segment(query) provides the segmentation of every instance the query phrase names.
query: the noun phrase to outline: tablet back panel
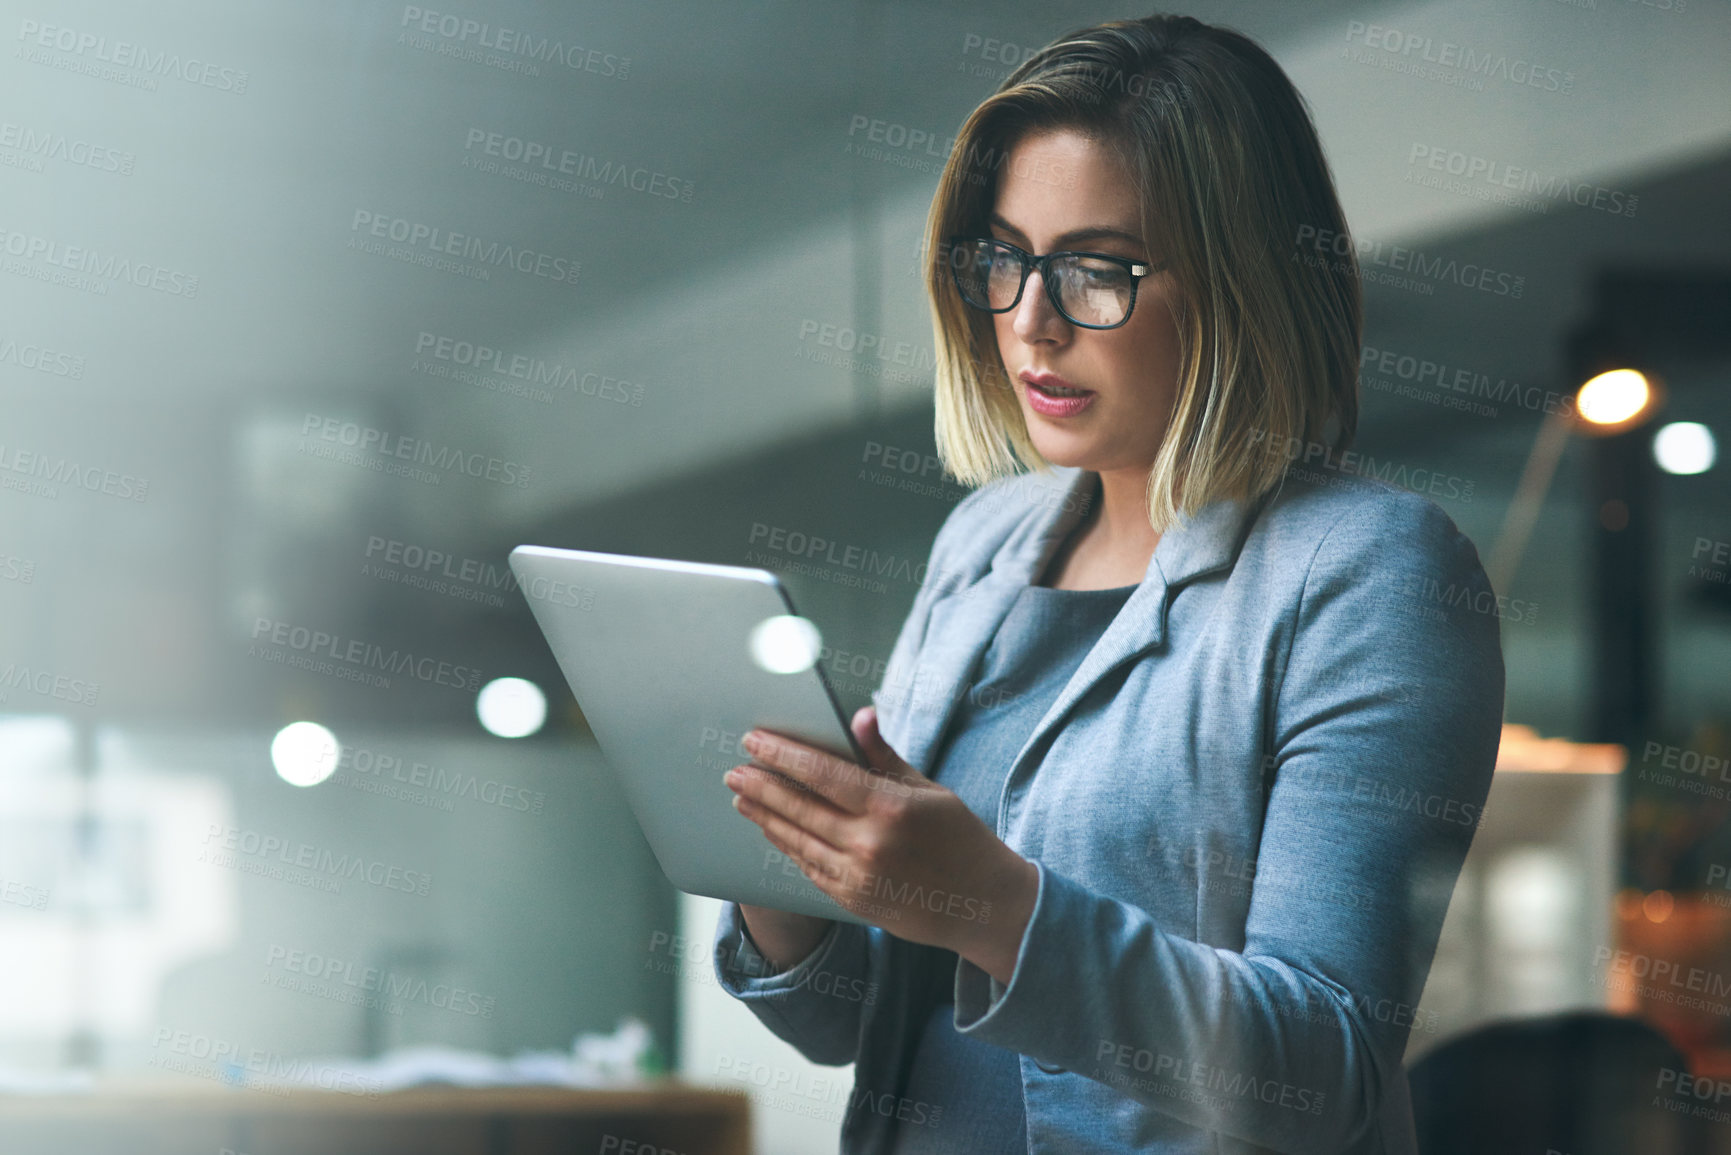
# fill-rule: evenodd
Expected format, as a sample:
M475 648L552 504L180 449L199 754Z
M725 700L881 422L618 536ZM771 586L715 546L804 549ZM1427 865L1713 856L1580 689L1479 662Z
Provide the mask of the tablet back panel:
M522 545L510 553L511 568L604 755L620 778L627 798L660 865L674 886L690 893L858 923L865 921L840 907L769 843L757 825L735 811L722 774L751 758L738 742L754 726L775 731L857 761L852 738L817 665L790 675L763 670L750 653L750 631L767 617L795 613L783 587L772 571Z

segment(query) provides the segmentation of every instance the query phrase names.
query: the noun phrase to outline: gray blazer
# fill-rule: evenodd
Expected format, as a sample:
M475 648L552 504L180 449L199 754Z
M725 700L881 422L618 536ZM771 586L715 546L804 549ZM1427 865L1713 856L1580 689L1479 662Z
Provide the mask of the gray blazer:
M963 959L952 963L957 1031L1019 1053L1031 1153L1415 1153L1403 1055L1450 897L1482 812L1498 748L1504 687L1497 605L1473 545L1431 500L1366 477L1292 469L1279 488L1255 502L1217 501L1162 536L1142 581L1008 767L995 826L1001 839L1039 867L1038 898L1007 987ZM923 773L998 624L1081 518L1095 478L1076 468L994 481L961 502L938 532L923 582L874 696L889 744ZM941 953L874 928L838 922L798 967L770 976L728 903L714 939L718 980L771 1030L818 1064L857 1064L843 1124L843 1155L881 1155L895 1126L943 1127L943 1105L904 1102L905 1065L920 1019L913 995Z

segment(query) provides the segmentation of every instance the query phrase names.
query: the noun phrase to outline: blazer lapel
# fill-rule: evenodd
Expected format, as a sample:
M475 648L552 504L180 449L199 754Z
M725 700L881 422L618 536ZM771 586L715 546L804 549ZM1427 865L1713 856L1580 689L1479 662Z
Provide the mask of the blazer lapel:
M1084 501L1091 493L1095 477L1082 469L1055 468L1056 478L1034 476L1027 484L1040 488L1026 494L1032 508L993 555L990 571L977 582L936 602L913 676L914 684L904 707L905 720L898 751L907 762L925 774L934 769L928 763L984 653L1023 588L1031 584L1066 537L1088 512Z
M994 554L990 571L975 584L935 602L907 704L899 753L911 765L927 775L935 768L928 764L991 640L1021 592L1044 570L1063 541L1085 516L1096 475L1075 467L1056 467L1056 478L1037 478L1030 484L1043 487L1028 496L1033 507ZM1170 598L1183 583L1232 563L1254 503L1223 498L1204 507L1187 524L1170 528L1162 535L1142 581L1034 729L1006 777L1006 787L1024 768L1027 755L1096 683L1118 665L1163 642Z
M1247 524L1260 503L1227 498L1207 504L1186 524L1170 528L1161 536L1143 579L1031 733L1006 774L998 806L997 833L1005 837L1006 801L1013 783L1033 774L1029 753L1039 748L1047 735L1061 725L1075 705L1113 669L1165 643L1167 615L1173 596L1190 580L1232 566Z

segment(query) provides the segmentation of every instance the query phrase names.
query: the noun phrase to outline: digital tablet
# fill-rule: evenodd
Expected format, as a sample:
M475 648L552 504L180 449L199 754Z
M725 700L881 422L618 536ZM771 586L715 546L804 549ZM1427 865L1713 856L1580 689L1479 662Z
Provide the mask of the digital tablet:
M819 641L815 627L797 615L782 582L769 570L524 545L509 554L510 567L660 866L676 888L693 894L856 923L866 922L831 899L732 805L733 792L722 780L727 769L752 759L738 742L752 728L768 729L860 763L864 761L818 662Z

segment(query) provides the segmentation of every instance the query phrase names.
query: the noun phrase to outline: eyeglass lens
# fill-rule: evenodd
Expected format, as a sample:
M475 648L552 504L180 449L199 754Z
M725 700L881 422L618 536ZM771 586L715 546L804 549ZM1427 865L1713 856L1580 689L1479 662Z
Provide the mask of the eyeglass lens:
M1133 295L1134 280L1127 269L1117 263L1093 257L1066 255L1047 263L1047 275L1056 289L1062 312L1072 321L1086 325L1106 326L1118 324L1126 318ZM1015 300L1023 283L1021 259L1014 250L994 242L981 240L962 243L951 257L957 284L966 303L995 311L1007 310Z

